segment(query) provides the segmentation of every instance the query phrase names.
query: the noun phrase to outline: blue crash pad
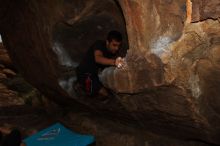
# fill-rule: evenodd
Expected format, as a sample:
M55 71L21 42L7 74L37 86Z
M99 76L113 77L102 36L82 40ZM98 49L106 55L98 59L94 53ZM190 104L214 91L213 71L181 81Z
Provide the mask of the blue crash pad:
M90 135L85 135L79 134L70 130L66 128L62 125L59 123L57 123L53 125L31 136L25 139L24 142L25 142L27 146L86 146L94 142L95 140L94 136Z

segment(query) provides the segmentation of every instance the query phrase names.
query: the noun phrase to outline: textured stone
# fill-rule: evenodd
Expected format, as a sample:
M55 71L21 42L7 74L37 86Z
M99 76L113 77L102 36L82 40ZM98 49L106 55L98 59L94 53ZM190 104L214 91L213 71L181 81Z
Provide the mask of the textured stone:
M0 73L0 77L1 81L2 79L6 79L7 77L4 73Z
M105 69L100 76L100 78L103 84L107 87L112 89L116 92L125 93L137 93L147 88L149 88L163 84L164 80L163 72L163 64L160 59L156 55L152 54L151 53L148 57L148 61L145 57L137 55L134 53L128 52L128 54L126 57L127 66L123 69L115 69L114 67Z
M10 69L3 69L3 73L7 75L9 77L13 77L17 74L15 72Z
M8 54L6 49L4 48L2 43L0 43L0 62L3 66L4 65L8 67L11 67L12 66L12 62Z
M192 0L192 9L193 7L192 20L193 22L200 21L208 19L216 19L220 18L220 1L216 0Z
M0 83L0 94L1 98L0 103L0 108L3 107L11 106L16 105L24 105L24 100L20 97L18 96L17 92L13 91L8 89L7 86L3 85L5 84Z
M192 1L192 7L188 5L189 1L183 0L157 0L153 1L147 0L123 0L113 1L109 0L104 2L100 0L90 1L81 1L77 0L69 1L60 0L48 1L25 1L27 0L14 1L0 0L1 3L0 8L0 30L4 44L8 50L10 56L26 79L51 99L62 105L70 105L72 109L90 112L94 112L101 117L122 123L130 127L136 128L140 131L144 131L149 130L159 134L167 135L187 139L197 139L216 144L220 144L219 137L220 124L219 112L220 114L219 87L219 47L220 34L219 21L219 0L213 0ZM68 94L68 90L64 90L61 85L61 79L66 78L66 86L75 79L63 76L63 65L68 67L64 69L74 68L74 61L79 59L85 50L78 47L84 42L95 39L94 34L102 30L109 30L113 28L120 28L123 32L125 24L128 36L129 50L126 55L127 67L123 70L111 68L105 70L102 76L104 85L118 93L112 97L105 103L95 98L75 97ZM106 11L117 10L117 6L122 10L125 22L123 21L122 14L118 12L115 17ZM124 140L129 139L125 135L120 142L123 146ZM114 23L107 22L114 19ZM106 27L98 25L104 23ZM68 61L74 58L73 63ZM103 31L100 36L107 33ZM2 14L7 14L3 18ZM110 27L112 23L115 27ZM123 24L122 28L118 25ZM10 11L7 9L10 5ZM64 49L69 47L68 51ZM85 33L89 30L89 34Z
M171 1L168 0L164 1L157 0L153 1L143 0L136 1L124 0L120 0L119 2L122 8L126 23L127 30L129 42L129 49L142 54L146 54L146 53L150 48L152 46L161 38L168 38L167 44L177 39L181 34L183 27L183 23L185 16L186 11L184 10L185 4L185 0Z

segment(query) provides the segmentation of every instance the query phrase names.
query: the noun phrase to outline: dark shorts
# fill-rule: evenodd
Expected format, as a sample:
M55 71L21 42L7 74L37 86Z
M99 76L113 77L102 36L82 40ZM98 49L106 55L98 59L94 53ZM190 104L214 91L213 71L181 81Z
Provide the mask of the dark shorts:
M83 90L84 90L86 94L92 96L98 94L99 91L103 86L99 79L98 75L90 73L77 73L77 81L81 86Z

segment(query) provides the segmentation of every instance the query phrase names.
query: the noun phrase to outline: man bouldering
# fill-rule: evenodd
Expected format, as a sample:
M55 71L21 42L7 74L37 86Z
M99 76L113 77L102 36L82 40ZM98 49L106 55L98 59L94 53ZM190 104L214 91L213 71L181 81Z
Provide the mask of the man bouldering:
M117 52L118 52L121 46L122 42L122 36L120 32L116 31L110 31L107 36L106 40L99 40L94 43L89 49L85 55L85 56L79 65L76 70L77 76L77 84L81 86L81 87L86 93L86 94L91 96L98 95L106 96L108 95L108 91L107 90L102 84L99 79L98 75L100 71L107 67L111 66L115 66L119 68L123 67L124 62L122 58L117 56Z

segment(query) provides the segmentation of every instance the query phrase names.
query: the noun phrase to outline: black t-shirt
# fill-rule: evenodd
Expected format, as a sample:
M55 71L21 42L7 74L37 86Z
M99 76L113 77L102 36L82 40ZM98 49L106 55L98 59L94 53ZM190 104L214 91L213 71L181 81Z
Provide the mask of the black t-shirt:
M116 57L116 55L111 53L111 51L110 53L106 47L106 41L100 40L99 40L97 41L90 47L85 56L77 68L77 72L81 74L85 73L98 74L99 69L104 69L104 68L109 66L107 65L105 65L99 64L95 62L95 58L94 54L95 50L100 50L103 54L104 57L112 59Z

